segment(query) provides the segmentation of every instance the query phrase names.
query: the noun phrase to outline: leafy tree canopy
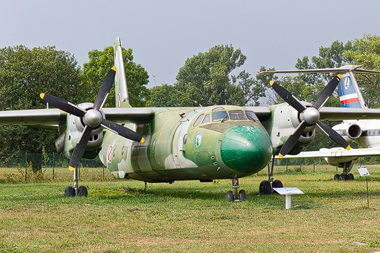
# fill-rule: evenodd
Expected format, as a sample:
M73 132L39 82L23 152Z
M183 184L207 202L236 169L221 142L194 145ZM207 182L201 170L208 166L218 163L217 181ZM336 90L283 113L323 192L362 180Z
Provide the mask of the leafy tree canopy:
M79 88L81 71L75 59L69 52L59 51L54 47L41 47L29 49L21 45L20 46L10 47L0 49L0 110L8 110L31 109L46 108L46 104L40 97L40 93L48 93L76 103L78 101L77 97L81 92ZM9 153L41 153L44 147L47 152L55 152L54 141L58 136L57 131L50 131L23 126L0 126L0 152ZM33 161L33 169L40 168L40 161Z
M380 71L380 37L375 35L364 34L363 38L353 40L353 44L352 48L343 52L343 56L350 59L350 63L357 65L363 65L362 68ZM380 103L379 99L380 93L380 76L372 74L364 75L359 75L355 75L355 76L362 92L363 97L367 105L372 108L380 108Z
M81 102L93 102L106 75L112 66L114 66L114 48L110 46L101 51L97 50L93 50L88 53L89 58L89 62L84 64L82 78L82 85L88 93L83 97ZM123 57L127 83L130 102L131 106L138 107L144 106L149 94L147 87L149 77L147 71L139 64L133 63L132 49L126 49L122 48L122 53ZM108 98L104 106L107 107L115 107L115 88L113 85Z
M240 49L235 50L231 45L219 45L213 47L207 52L198 54L186 60L185 65L180 69L176 78L177 82L174 86L179 94L185 98L181 98L181 106L193 106L202 105L202 106L227 104L242 105L246 104L248 98L252 93L251 88L255 83L254 79L247 72L243 71L236 76L232 76L231 72L235 69L242 66L246 60L246 56L242 54Z

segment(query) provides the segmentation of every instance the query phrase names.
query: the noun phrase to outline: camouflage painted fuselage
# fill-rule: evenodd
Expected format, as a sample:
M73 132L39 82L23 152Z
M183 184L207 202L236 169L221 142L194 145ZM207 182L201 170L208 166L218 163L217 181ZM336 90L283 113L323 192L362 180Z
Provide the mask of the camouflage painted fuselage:
M129 178L149 182L171 182L177 180L194 180L209 181L215 179L221 179L238 178L250 175L259 171L267 165L272 155L272 147L270 137L260 122L246 112L243 107L231 106L215 106L211 107L183 108L152 108L153 118L148 122L137 123L129 122L116 122L140 133L146 140L143 144L128 140L107 130L104 131L103 147L99 154L101 160L116 178Z

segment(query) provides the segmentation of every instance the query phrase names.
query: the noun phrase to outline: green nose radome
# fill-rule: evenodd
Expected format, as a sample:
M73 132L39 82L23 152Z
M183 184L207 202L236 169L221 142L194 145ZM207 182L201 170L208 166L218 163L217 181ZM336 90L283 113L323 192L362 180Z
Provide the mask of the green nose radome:
M256 173L265 167L271 159L272 155L272 147L270 139L267 133L261 128L253 126L241 126L230 129L225 135L221 144L221 155L224 163L233 170L244 173Z

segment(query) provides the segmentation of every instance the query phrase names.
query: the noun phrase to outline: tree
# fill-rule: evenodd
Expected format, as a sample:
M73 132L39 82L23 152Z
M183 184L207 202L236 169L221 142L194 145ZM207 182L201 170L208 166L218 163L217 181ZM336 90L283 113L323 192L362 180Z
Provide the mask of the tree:
M46 47L29 49L22 45L14 47L9 47L0 49L0 110L38 109L42 108L46 108L46 103L39 97L40 93L47 93L75 103L78 102L77 95L80 94L80 75L81 71L75 59L69 52L59 51L54 47ZM47 152L55 152L54 141L58 136L58 132L39 129L23 126L0 126L0 152L7 153L41 153L44 146ZM41 169L41 160L37 158L32 161L34 171Z
M161 86L157 86L153 87L150 91L150 97L146 104L147 107L172 107L179 106L180 102L180 97L178 96L178 92L173 85L164 84Z
M343 52L343 54L345 57L350 59L350 63L357 65L363 65L362 68L373 70L380 70L380 37L375 35L365 34L362 39L357 39L353 40L353 44L352 48ZM380 96L380 75L367 74L369 75L356 75L356 78L362 93L364 99L369 107L376 108L380 107L379 95Z
M88 93L83 97L81 102L93 102L106 75L111 67L114 66L114 49L111 45L102 51L96 50L90 51L88 54L90 61L84 64L82 78L82 83ZM146 86L149 82L148 78L149 78L147 71L139 64L133 63L132 49L125 50L123 47L122 52L124 63L129 96L130 102L131 105L137 107L145 106L145 103L149 96L149 92ZM115 89L113 85L111 89L109 96L105 104L105 107L115 107Z
M238 67L242 66L246 60L246 56L242 54L240 49L234 50L233 46L220 45L212 47L208 52L199 54L187 59L184 66L180 69L176 78L177 80L175 87L184 97L182 106L186 106L203 105L201 106L230 104L237 105L244 105L249 94L249 87L253 84L253 80L247 72L243 71L236 76L230 76L231 72Z

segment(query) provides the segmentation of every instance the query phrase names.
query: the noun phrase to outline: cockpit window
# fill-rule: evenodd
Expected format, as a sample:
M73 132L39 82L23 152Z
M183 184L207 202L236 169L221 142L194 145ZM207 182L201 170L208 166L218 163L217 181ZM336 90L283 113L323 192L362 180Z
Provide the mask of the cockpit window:
M247 118L244 113L243 111L239 110L235 110L233 111L229 111L229 115L231 120L247 120Z
M212 113L212 120L213 122L225 120L228 120L228 116L226 111L220 111Z
M249 120L258 121L258 118L254 112L250 111L245 111L247 116Z
M210 121L210 114L206 114L202 122L202 124L209 123Z
M199 125L200 124L202 119L204 115L205 114L201 114L197 119L194 124L193 127L194 125L194 127Z

